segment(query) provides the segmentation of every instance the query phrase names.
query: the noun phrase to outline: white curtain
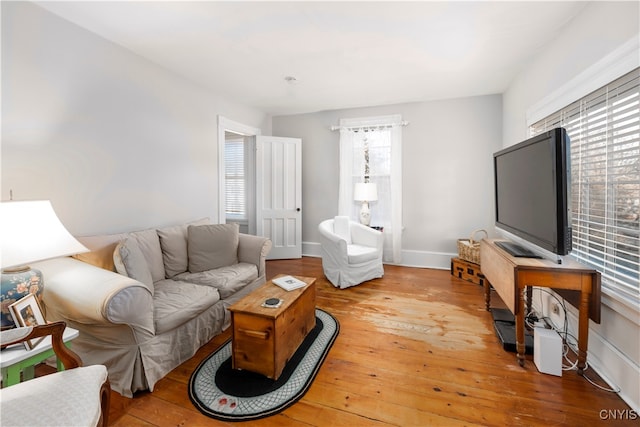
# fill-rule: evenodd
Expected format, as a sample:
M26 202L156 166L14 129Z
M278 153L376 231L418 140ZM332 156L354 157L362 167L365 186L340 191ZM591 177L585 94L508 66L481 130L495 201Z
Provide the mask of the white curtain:
M353 160L353 147L356 136L355 132L344 127L340 127L340 179L339 184L338 215L343 216L351 216L354 201L353 198L352 168Z
M378 200L370 203L371 213L371 226L383 226L384 244L384 262L401 263L402 235L402 163L401 140L403 123L400 115L354 119L344 119L340 121L340 162L339 215L346 215L358 222L361 203L353 200L353 190L355 183L364 181L364 145L368 145L369 157L369 181L377 184Z

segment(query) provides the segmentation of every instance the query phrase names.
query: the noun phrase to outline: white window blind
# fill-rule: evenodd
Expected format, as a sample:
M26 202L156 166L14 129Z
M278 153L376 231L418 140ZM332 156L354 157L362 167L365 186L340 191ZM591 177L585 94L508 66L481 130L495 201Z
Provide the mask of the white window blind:
M580 261L599 270L603 276L603 288L636 304L640 301L640 239L639 234L640 184L640 69L637 69L532 125L530 129L532 136L561 125L570 136L573 246L571 255Z
M241 219L246 219L246 198L245 153L245 146L243 138L235 140L225 140L225 185L226 207L226 215L228 218Z

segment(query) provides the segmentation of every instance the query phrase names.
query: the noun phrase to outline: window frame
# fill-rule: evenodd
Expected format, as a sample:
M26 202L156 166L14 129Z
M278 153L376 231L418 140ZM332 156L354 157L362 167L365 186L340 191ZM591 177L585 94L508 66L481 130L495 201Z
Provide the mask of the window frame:
M535 104L527 110L526 126L528 130L536 123L548 117L614 81L638 68L638 52L640 48L640 40L636 37L628 41L593 65L585 70L573 79ZM602 300L604 304L638 324L640 309L637 302L616 292L615 285L609 286L609 282L603 276L602 287Z
M256 234L255 214L256 210L255 199L256 184L255 165L256 139L262 135L262 129L231 120L218 114L217 141L216 140L218 156L217 157L218 180L217 187L218 191L217 200L218 204L216 221L220 223L226 223L226 205L225 182L226 168L224 160L225 158L225 146L226 132L230 132L251 138L251 147L248 160L249 168L249 181L251 186L249 191L248 210L247 229L249 234ZM238 222L242 225L242 221Z
M249 147L244 136L238 134L237 138L230 139L226 138L224 142L225 146L225 202L225 215L226 219L236 222L248 221L248 202L249 182L248 169L247 165L248 161L247 156ZM243 194L244 200L243 213L233 213L229 212L229 187L230 181L234 181L236 180L240 180L244 183ZM230 164L228 156L230 155L229 144L236 144L242 147L241 152L242 160L239 162L242 167L242 175L230 175Z
M386 128L390 129L389 137L391 150L389 184L390 196L387 203L388 207L389 218L385 218L382 224L384 228L384 240L383 261L400 264L402 257L402 128L409 123L403 120L400 114L392 115L345 119L340 119L340 125L331 129L340 131L340 175L338 209L338 214L352 217L354 210L353 189L354 183L353 164L353 136L356 130L360 131L365 129ZM379 203L381 194L378 189Z

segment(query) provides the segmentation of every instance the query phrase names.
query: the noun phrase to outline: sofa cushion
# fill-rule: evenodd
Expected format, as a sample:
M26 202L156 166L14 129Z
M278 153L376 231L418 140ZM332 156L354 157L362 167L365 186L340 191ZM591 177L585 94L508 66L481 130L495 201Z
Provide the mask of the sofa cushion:
M163 259L158 235L155 229L146 230L130 233L127 238L135 239L147 262L148 267L151 273L152 278L154 282L165 279L165 273Z
M116 270L114 264L113 255L115 248L119 242L125 239L127 235L126 233L121 233L117 234L102 235L86 236L76 236L76 239L79 241L91 251L74 255L72 257L79 260L98 267L115 272Z
M171 278L188 270L187 233L188 225L202 225L210 223L208 218L204 218L190 223L159 229L157 231L160 241L166 277Z
M186 272L177 276L176 279L217 289L222 299L226 299L258 278L258 269L256 265L248 263L239 263L233 265L207 271L195 273Z
M113 254L114 264L117 272L140 282L147 286L151 293L154 294L154 288L152 276L147 264L146 260L136 240L130 238L126 238L116 246Z
M188 271L192 273L196 273L236 264L238 261L237 251L238 253L239 227L237 223L225 224L189 225L187 230L188 238L188 262L189 266Z
M154 315L156 336L171 330L191 320L220 300L220 296L218 292L215 288L169 279L164 279L155 283L155 291L153 299L154 303Z

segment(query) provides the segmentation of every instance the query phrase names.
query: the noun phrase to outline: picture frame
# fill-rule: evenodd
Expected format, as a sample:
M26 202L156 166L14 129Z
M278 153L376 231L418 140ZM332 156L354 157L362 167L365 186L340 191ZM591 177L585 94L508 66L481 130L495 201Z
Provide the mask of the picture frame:
M21 327L44 325L46 324L44 316L37 300L35 294L29 294L9 306L10 311L15 323ZM41 337L39 338L25 341L24 343L27 350L33 349L37 344L45 338Z

